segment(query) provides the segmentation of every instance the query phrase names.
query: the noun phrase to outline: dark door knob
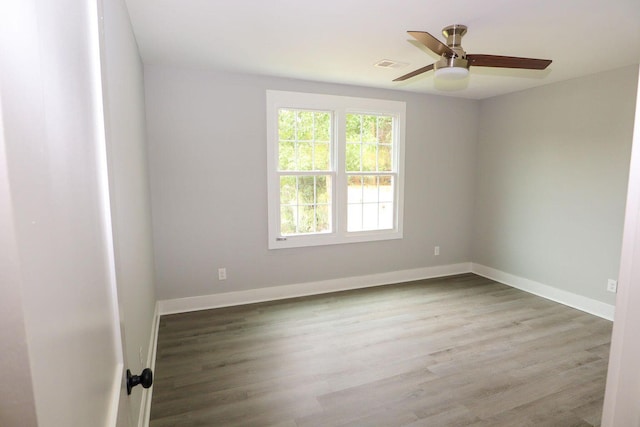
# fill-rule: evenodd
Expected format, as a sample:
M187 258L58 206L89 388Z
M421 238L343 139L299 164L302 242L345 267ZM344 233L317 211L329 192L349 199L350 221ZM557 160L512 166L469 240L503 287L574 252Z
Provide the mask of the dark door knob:
M140 375L132 375L129 369L127 369L127 394L130 395L132 388L140 384L145 388L151 387L153 380L153 374L150 368L145 368Z

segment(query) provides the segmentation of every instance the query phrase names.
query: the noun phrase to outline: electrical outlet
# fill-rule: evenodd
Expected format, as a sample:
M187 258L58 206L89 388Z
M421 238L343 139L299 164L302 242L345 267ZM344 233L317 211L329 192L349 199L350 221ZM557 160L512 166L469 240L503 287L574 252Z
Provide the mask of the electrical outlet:
M615 293L616 291L617 293L617 281L613 279L608 279L607 286L607 291Z
M434 255L436 256L440 255L440 248L439 246L435 246L434 249Z
M226 268L223 267L218 269L218 279L221 280L225 280L227 279L227 275Z

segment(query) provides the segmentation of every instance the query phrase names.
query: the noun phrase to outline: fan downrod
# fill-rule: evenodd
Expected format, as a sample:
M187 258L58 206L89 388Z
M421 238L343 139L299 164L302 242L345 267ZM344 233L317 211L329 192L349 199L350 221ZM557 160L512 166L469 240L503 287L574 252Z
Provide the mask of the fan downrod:
M466 34L467 30L467 26L458 24L454 24L443 28L442 33L446 38L446 44L451 48L455 50L455 48L461 48L461 43L462 37Z

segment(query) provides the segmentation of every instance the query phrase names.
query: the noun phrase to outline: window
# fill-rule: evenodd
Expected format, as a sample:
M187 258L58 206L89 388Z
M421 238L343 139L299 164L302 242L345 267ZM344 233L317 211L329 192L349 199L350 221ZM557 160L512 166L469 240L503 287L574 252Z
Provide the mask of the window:
M269 249L402 238L403 160L405 108L404 102L278 91L267 91L268 195Z

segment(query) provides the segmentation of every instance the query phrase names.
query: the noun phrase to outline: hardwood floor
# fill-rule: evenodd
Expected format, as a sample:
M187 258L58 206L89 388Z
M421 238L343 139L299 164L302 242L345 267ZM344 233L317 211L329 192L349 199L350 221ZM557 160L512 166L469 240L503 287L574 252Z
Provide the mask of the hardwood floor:
M600 423L612 323L472 274L302 298L166 316L161 317L151 412L151 426L377 426L538 426L596 426Z

